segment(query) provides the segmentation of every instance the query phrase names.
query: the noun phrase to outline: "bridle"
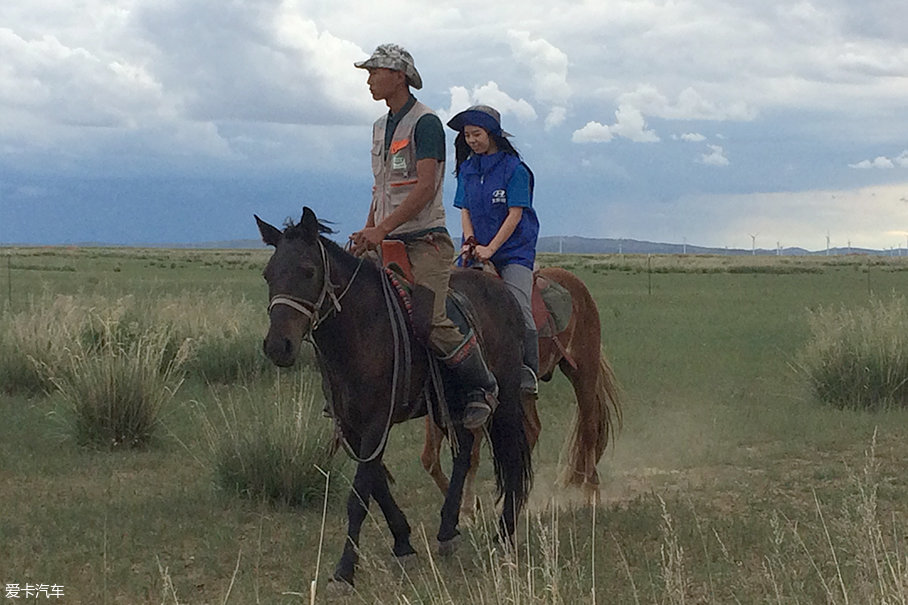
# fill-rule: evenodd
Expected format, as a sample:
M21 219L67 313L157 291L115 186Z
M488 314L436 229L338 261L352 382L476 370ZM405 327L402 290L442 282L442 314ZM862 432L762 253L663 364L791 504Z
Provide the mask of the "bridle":
M369 462L380 456L386 445L393 419L395 404L401 392L405 394L409 391L412 357L409 340L406 333L406 322L403 312L395 302L396 294L389 279L381 279L383 293L391 324L394 346L391 401L382 437L370 455L364 457L357 454L341 430L341 444L352 459L359 463ZM310 341L315 349L317 357L321 355L319 348L312 335L319 325L333 313L341 313L341 301L350 289L366 259L365 255L361 256L358 264L346 287L338 296L336 292L339 287L331 282L330 264L324 244L319 238L318 243L321 257L324 277L318 298L314 303L289 294L278 294L272 297L268 307L269 314L274 307L280 305L288 306L310 319L307 331L303 335L303 339ZM334 417L333 399L328 397L329 410ZM324 307L327 299L331 304L325 311Z
M319 238L317 241L322 262L323 280L317 300L313 302L288 294L278 294L272 297L268 306L269 315L275 306L282 305L290 307L305 316L309 321L309 326L303 338L308 339L321 323L334 312L339 313L342 309L340 302L350 289L359 272L364 260L362 256L346 287L338 296L336 292L339 286L331 283L330 264L324 244ZM325 310L324 307L326 300L330 301L331 305Z

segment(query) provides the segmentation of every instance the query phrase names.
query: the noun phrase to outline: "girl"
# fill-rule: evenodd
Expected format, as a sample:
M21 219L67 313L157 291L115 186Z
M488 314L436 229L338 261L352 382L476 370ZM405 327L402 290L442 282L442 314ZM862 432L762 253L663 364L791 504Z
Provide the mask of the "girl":
M539 226L532 204L534 177L528 166L522 162L519 154L506 137L512 136L501 129L499 112L492 107L477 105L460 112L448 122L448 126L458 132L455 142L457 189L453 205L460 209L463 235L462 258L466 261L473 259L493 264L519 303L526 327L524 365L521 384L522 392L535 396L537 392L538 356L538 339L532 312L531 297L533 282L533 270Z

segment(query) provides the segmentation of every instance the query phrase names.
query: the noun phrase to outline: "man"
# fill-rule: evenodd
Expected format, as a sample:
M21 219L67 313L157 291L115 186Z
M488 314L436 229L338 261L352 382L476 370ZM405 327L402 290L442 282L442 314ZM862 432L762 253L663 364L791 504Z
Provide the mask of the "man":
M367 60L355 63L355 67L368 70L368 83L373 99L385 102L390 111L373 124L372 165L374 178L373 197L365 228L350 235L356 254L377 247L386 238L404 241L416 283L430 289L435 295L429 337L429 346L468 388L463 424L468 430L484 426L497 402L497 382L485 363L474 333L464 335L446 315L445 304L452 261L455 255L453 243L446 229L442 192L446 152L443 126L435 113L411 94L410 88L421 89L422 81L409 52L395 44L381 44Z

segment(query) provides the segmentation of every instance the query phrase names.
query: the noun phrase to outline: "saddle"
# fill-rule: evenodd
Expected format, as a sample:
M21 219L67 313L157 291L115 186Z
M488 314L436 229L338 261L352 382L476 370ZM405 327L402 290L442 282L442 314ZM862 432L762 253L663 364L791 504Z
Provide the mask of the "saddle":
M568 327L572 313L572 298L570 292L558 283L541 276L537 271L534 275L534 282L532 294L532 307L533 315L539 337L554 339ZM390 275L399 275L406 283L397 288L400 293L402 289L408 289L412 300L412 312L411 316L416 334L421 337L427 335L429 322L431 319L432 293L426 289L414 284L414 279L404 243L397 240L384 240L381 251L382 263ZM468 310L467 302L455 293L448 296L446 307L449 317L465 334L469 327ZM492 266L485 264L486 270Z
M560 284L535 273L532 295L532 307L534 319L540 338L552 338L567 329L572 315L572 297L570 292Z
M398 240L383 240L381 248L381 259L386 272L408 311L414 333L420 341L427 342L433 312L434 294L431 290L415 283L404 243ZM463 296L452 290L446 300L446 311L448 316L463 334L468 334L472 327L470 304Z

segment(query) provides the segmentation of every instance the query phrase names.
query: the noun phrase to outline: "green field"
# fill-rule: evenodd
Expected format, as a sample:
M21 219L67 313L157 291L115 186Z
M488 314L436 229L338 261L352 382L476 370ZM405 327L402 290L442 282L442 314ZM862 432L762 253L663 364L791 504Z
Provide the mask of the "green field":
M569 436L574 404L571 388L562 375L540 386L541 439L534 454L536 478L529 509L522 519L516 552L504 553L489 544L494 485L487 450L477 486L485 511L468 529L456 558L439 560L433 548L442 497L418 463L423 440L421 420L394 428L385 459L396 480L395 493L413 528L418 557L401 569L390 554L391 539L377 510L364 531L356 592L337 596L324 585L342 547L346 517L343 494L354 467L345 463L333 475L321 549L322 500L296 507L240 498L217 487L208 422L227 407L255 417L255 402L294 389L303 372L279 372L262 360L259 348L267 327L266 288L260 275L269 251L20 248L0 250L0 289L3 335L30 317L48 331L72 315L117 309L140 322L149 318L184 325L210 361L186 364L186 379L166 403L157 437L142 448L107 451L79 446L68 429L65 406L55 388L11 388L17 370L0 370L0 437L0 580L5 588L28 583L63 586L60 603L306 603L319 562L317 603L908 603L908 411L897 409L873 412L835 409L816 401L797 363L809 345L809 314L821 308L857 308L908 289L908 259L883 257L619 256L542 255L541 263L571 269L585 281L599 305L604 346L625 395L623 428L601 462L602 500L596 508L556 485L562 446ZM308 422L323 423L318 396Z

